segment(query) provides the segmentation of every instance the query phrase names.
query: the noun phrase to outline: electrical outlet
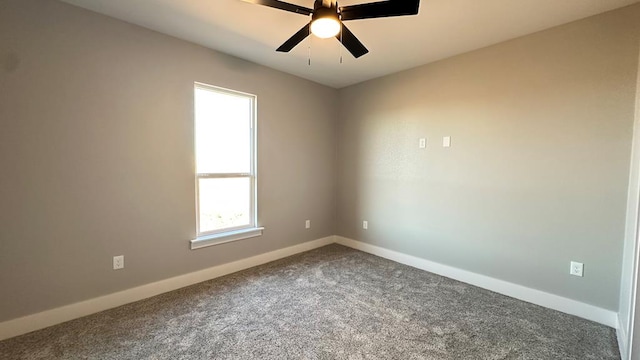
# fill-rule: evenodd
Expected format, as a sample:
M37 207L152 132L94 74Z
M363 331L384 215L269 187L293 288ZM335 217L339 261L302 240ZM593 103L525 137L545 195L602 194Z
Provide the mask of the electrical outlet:
M115 270L124 268L124 255L119 255L121 256L114 256L113 259L113 269Z
M581 277L583 276L583 263L582 263L571 261L570 268L570 274L573 275Z
M426 148L426 138L420 138L419 141L419 148Z
M364 230L368 229L368 221L364 220L362 224L363 229L366 229Z
M308 229L311 227L311 222L310 220L306 220L305 223L305 228Z

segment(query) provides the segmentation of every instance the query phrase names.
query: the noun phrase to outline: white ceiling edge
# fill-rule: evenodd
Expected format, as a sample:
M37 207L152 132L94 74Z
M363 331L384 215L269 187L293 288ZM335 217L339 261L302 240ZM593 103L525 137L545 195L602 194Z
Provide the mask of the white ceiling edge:
M334 39L321 39L310 37L288 53L279 53L274 50L308 21L308 17L236 0L60 0L78 6L234 56L334 88L340 88L426 64L633 4L639 0L439 0L422 0L419 16L373 19L344 22L369 49L370 53L356 60ZM312 0L292 0L290 2L312 8ZM340 4L347 5L368 1L344 0Z

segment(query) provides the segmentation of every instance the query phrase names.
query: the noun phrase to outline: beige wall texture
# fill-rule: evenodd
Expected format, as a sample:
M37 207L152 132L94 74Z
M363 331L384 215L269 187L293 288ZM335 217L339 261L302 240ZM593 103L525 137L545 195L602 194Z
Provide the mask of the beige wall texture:
M0 321L49 309L334 234L335 163L337 91L145 29L55 1L39 0L4 0L0 2L0 290ZM193 83L197 81L258 95L258 132L259 224L266 228L262 237L191 251L188 242L195 237ZM112 271L112 256L125 255L125 270ZM305 231L304 220L312 219L312 228Z
M338 149L338 234L423 258L617 311L620 283L640 32L640 5L635 5L340 90L340 115ZM584 262L584 278L569 276L570 260ZM451 136L452 147L442 148L442 136ZM419 138L427 138L427 149L418 149ZM362 230L361 221L368 220L368 230Z

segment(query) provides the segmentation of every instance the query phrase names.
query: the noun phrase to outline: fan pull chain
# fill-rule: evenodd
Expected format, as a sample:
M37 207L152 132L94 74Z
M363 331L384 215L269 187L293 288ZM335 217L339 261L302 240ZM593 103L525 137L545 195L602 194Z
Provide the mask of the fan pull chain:
M311 66L311 52L312 36L309 36L308 49L308 66Z
M343 27L341 23L340 34L340 64L344 63L343 62L343 47L344 49L343 42Z

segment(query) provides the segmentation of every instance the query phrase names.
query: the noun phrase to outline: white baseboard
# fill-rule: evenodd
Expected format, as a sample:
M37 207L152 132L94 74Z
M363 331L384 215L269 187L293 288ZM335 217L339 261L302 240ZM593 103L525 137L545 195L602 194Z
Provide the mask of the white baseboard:
M626 354L626 334L619 324L616 312L508 282L445 265L362 242L338 236L331 236L323 238L248 258L148 284L80 302L45 311L0 323L0 340L16 336L126 304L147 298L263 264L330 244L336 243L417 268L545 307L594 321L617 329L620 350Z
M618 318L618 326L616 330L617 340L620 353L621 357L622 360L627 360L628 358L628 351L629 351L627 343L627 333L622 321Z
M206 269L129 289L103 296L72 304L11 320L0 323L0 340L16 336L102 311L147 298L236 272L330 244L335 242L334 236L327 237L258 255L248 258L216 266Z
M600 323L618 329L618 320L616 312L577 301L494 278L449 266L420 258L340 236L336 236L336 243L346 246L410 266L450 278L531 303Z

